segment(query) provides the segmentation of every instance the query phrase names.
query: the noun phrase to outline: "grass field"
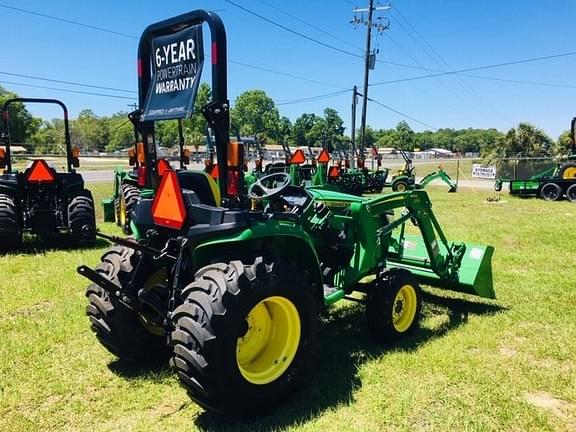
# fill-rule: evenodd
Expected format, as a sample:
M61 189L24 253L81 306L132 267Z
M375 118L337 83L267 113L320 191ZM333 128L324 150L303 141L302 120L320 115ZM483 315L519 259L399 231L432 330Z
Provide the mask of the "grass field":
M354 304L340 306L328 315L322 328L319 360L304 386L273 413L245 423L232 423L207 413L191 402L169 368L135 369L115 359L96 342L84 313L86 281L74 272L81 262L94 266L107 246L103 243L93 250L58 251L41 249L38 243L29 243L25 253L1 257L0 356L0 431L91 430L187 430L401 431L548 431L576 431L576 239L573 228L576 206L567 202L551 203L535 199L519 199L502 194L500 203L486 203L489 192L446 193L443 186L430 191L437 215L449 239L489 243L496 247L493 265L497 302L476 301L427 289L421 325L412 336L399 343L383 347L369 338L362 307ZM92 187L97 201L112 190L110 184L97 184ZM113 224L100 224L105 231L118 232Z

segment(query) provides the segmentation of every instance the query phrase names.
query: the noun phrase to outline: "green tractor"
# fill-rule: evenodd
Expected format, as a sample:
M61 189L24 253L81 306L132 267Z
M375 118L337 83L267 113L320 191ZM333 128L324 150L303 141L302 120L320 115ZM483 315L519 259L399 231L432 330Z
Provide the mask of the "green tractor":
M135 139L133 148L128 149L129 165L133 168L127 169L118 167L114 171L113 193L111 197L105 198L102 201L105 222L114 222L121 227L125 234L131 234L131 213L140 198L141 193L149 194L154 192L144 188L145 182L144 178L145 172L145 160L143 152L143 145L139 138L137 112L128 114L129 119L133 122ZM189 163L189 152L185 149L184 144L183 126L180 118L178 122L179 144L179 168L184 170ZM164 159L159 159L162 169L170 168L169 162Z
M392 175L390 182L384 186L390 187L395 192L401 192L410 189L424 189L428 184L437 179L441 180L449 186L448 192L457 192L457 185L445 171L440 166L437 171L432 172L423 177L419 183L416 182L415 173L415 169L411 159L404 150L399 150L400 153L405 162L404 168Z
M2 148L0 148L0 169L4 170L0 177L0 247L3 251L16 250L21 246L23 234L28 233L37 235L46 241L52 242L66 236L73 246L92 246L95 242L95 220L94 203L90 191L85 188L83 178L73 169L79 166L79 150L71 147L67 108L62 102L54 99L16 98L6 101L2 109L3 119ZM9 107L17 103L40 103L55 104L61 107L64 113L64 129L67 164L67 172L58 172L43 159L37 159L21 173L12 167L11 147L9 125ZM88 226L89 230L83 230L83 226Z
M422 302L421 283L487 298L495 298L491 270L492 246L447 241L432 211L432 205L425 191L409 191L367 198L319 188L293 185L289 172L273 173L256 179L243 194L241 167L234 163L238 149L229 148L229 106L226 83L226 36L222 21L214 12L195 11L148 26L139 43L139 101L143 111L140 127L144 137L148 185L158 188L154 198L142 197L133 210L133 240L99 235L117 243L103 255L96 269L81 265L77 271L89 279L87 316L100 343L118 358L132 362L168 359L191 398L207 410L234 416L252 415L276 404L302 381L317 346L320 311L349 298L365 304L369 331L378 339L385 342L404 337L417 329ZM154 62L150 61L156 49L194 45L199 50L202 23L207 23L211 33L213 100L202 109L215 134L221 204L217 204L204 178L189 171L166 170L160 179L155 171L154 118L148 112L181 112L171 104L182 103L184 89L167 101L148 89L164 88ZM194 51L194 59L184 57L179 63L166 66L199 73L202 52Z

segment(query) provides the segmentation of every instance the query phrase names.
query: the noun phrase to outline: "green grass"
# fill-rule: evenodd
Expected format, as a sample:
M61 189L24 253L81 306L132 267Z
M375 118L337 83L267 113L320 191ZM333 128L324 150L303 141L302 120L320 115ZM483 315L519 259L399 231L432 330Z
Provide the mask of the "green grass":
M41 249L38 243L29 244L26 253L2 256L2 298L0 313L0 431L91 430L192 430L399 431L496 430L533 431L576 430L576 241L572 229L576 206L566 202L550 203L535 199L520 199L503 194L499 203L486 203L489 192L446 193L444 186L429 189L437 216L450 240L467 240L492 244L496 248L493 265L497 302L476 301L428 289L420 328L403 342L383 347L369 338L361 306L345 304L329 313L322 328L319 359L308 379L295 395L272 413L245 423L228 422L204 411L191 402L169 368L134 369L118 361L101 347L91 332L84 311L86 281L74 272L78 264L96 265L106 244L91 250L62 251ZM97 201L111 192L111 184L91 185ZM106 232L119 232L113 224L100 224Z

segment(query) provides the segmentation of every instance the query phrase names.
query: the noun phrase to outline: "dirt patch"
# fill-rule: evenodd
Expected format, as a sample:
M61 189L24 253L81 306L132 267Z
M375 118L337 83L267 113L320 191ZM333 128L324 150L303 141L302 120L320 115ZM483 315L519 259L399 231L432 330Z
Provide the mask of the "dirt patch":
M549 393L543 392L539 392L535 393L529 393L525 395L526 401L532 405L549 412L560 418L568 420L576 420L576 404L571 403L555 397Z
M53 310L54 306L53 302L46 301L42 301L33 305L23 308L17 309L8 313L7 316L8 319L13 320L24 317L30 317L35 315L39 313ZM3 318L1 314L0 318Z
M518 353L514 348L507 346L501 346L499 349L500 354L505 357L507 358L511 358L516 356Z

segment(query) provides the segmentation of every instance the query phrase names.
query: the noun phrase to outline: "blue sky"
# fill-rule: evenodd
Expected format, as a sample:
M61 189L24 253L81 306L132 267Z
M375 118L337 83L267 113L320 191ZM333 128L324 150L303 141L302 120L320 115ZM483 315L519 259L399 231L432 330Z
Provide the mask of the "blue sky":
M390 17L390 29L373 41L379 50L377 68L371 72L371 83L404 80L370 87L369 96L410 118L374 104L368 105L368 124L375 128L391 128L405 118L414 130L438 128L494 127L504 131L522 121L533 123L555 138L568 127L570 119L576 115L575 55L425 79L405 80L439 71L454 71L576 51L573 41L576 6L575 0L533 1L395 0L390 11L379 15ZM106 94L130 98L136 89L136 57L138 36L148 24L198 8L217 10L227 28L229 60L304 78L298 79L254 69L234 63L229 64L229 94L232 101L243 91L255 88L264 89L278 104L363 86L363 60L319 45L267 23L223 0L158 2L154 1L123 2L108 0L85 2L74 0L43 1L35 0L0 0L0 20L3 34L0 61L0 85L27 97L55 97L65 101L74 117L81 109L90 108L99 116L129 109L130 100L27 87L15 83ZM361 55L365 42L365 26L354 29L350 22L354 5L365 6L367 1L345 0L317 1L232 0L238 4L278 23L339 49ZM349 128L351 91L333 97L309 102L278 105L280 112L293 120L304 112L321 114L325 107L336 108ZM10 6L120 32L125 36L99 31L14 10ZM123 92L62 84L11 76L5 73L20 74L127 90ZM59 113L51 108L29 107L37 115L54 118ZM209 80L210 70L206 68L202 77Z

